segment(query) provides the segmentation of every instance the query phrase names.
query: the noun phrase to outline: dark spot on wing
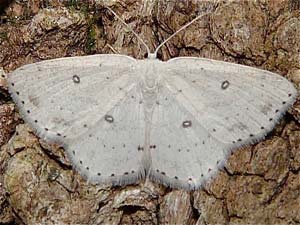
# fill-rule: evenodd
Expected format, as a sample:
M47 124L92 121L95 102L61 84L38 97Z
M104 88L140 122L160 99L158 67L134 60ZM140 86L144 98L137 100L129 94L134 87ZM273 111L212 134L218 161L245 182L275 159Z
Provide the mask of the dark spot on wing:
M228 88L230 84L229 81L226 80L222 82L221 87L223 90L227 89Z
M182 126L183 128L187 128L192 126L192 122L189 120L185 121L183 121Z
M105 115L105 120L110 123L113 123L114 122L114 118L110 115Z
M156 145L150 145L150 149L155 149L156 147Z
M73 75L72 79L74 83L77 83L75 84L80 83L80 79L78 75Z

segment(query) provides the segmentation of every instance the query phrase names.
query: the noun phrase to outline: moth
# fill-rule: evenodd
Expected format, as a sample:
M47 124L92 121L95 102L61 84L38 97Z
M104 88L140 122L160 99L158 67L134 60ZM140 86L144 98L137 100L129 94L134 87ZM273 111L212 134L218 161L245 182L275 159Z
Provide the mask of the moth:
M192 190L198 188L224 166L227 156L230 152L242 146L257 142L265 137L296 99L297 92L292 83L280 75L267 71L246 66L209 59L193 57L180 57L161 62L156 56L159 49L172 37L203 16L199 16L187 24L156 48L155 52L151 53L148 46L144 42L122 19L111 10L112 13L130 29L147 49L148 59L138 60L128 56L116 54L104 54L53 59L22 66L8 75L8 84L10 93L25 121L29 124L39 137L51 143L58 143L63 146L77 171L92 183L110 183L114 185L122 185L134 183L146 177L171 187Z

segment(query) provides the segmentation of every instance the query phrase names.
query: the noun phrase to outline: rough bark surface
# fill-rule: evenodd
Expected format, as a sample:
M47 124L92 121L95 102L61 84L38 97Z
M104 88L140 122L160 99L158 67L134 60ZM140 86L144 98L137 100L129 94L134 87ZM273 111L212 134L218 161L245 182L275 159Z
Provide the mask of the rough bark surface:
M62 149L56 146L50 146L39 140L22 120L8 94L4 78L0 77L0 224L174 224L300 224L300 102L296 103L274 130L265 140L255 145L238 150L229 157L227 165L212 182L199 191L190 192L169 189L157 184L149 182L123 187L97 186L87 184L72 168ZM299 0L215 1L186 0L181 1L147 0L131 1L81 1L77 0L61 1L30 0L26 1L7 1L0 1L0 65L7 73L22 65L42 60L68 56L115 52L132 56L136 58L144 58L145 50L137 40L104 6L110 6L142 37L152 50L167 37L200 13L211 11L209 15L204 17L169 41L159 54L159 58L163 60L179 56L199 56L239 63L269 70L284 75L298 87L300 83L300 6Z

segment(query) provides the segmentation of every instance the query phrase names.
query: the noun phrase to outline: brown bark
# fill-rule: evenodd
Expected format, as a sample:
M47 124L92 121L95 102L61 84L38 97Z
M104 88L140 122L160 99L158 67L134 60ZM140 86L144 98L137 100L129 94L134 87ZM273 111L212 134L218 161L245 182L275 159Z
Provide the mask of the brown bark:
M255 145L238 150L229 157L227 165L212 182L200 190L192 192L170 189L154 183L141 181L139 185L131 185L124 187L97 186L87 184L72 168L62 149L55 146L49 146L37 138L26 124L24 125L7 92L5 78L0 78L0 180L0 223L35 224L41 223L50 224L275 224L300 223L300 103L296 103L266 139ZM218 1L175 1L119 0L104 3L116 11L142 37L152 50L167 37L200 13L211 9L211 14L202 18L172 39L162 48L159 57L163 60L179 56L198 56L234 62L270 70L287 77L298 86L300 82L300 5L298 0ZM128 30L105 9L104 4L91 1L46 1L32 0L11 2L3 11L0 18L0 65L7 73L22 65L42 60L67 56L117 52L141 59L147 51Z

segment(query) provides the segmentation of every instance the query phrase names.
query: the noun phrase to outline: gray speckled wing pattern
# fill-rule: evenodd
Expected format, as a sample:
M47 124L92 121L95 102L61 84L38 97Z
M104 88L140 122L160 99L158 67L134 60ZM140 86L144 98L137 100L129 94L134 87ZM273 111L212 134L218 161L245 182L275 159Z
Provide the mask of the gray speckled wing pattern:
M136 60L128 56L116 55L93 55L95 56L74 57L50 60L21 67L9 75L9 89L25 121L29 123L39 136L51 143L59 143L64 146L76 169L90 181L94 183L111 183L116 185L133 183L147 175L153 180L172 187L179 187L191 190L199 187L216 173L217 169L223 166L227 156L232 150L244 145L256 142L266 135L295 100L297 93L292 84L279 75L266 71L230 63L198 58L176 58L163 63L156 59Z
M139 103L141 97L136 74L134 69L137 62L134 58L121 55L102 55L64 58L45 61L23 66L9 75L9 89L22 114L25 121L29 123L40 137L51 143L59 143L65 148L75 167L84 177L93 182L110 182L118 184L132 183L145 175L142 163L142 151L137 151L137 146L142 145L144 134L144 120L143 111Z
M153 178L169 186L180 187L191 189L197 188L216 173L217 169L223 166L228 154L233 150L245 145L253 143L265 137L273 128L280 118L296 99L297 92L292 83L279 75L267 71L245 66L207 59L188 57L169 59L161 73L163 84L158 93L159 105L155 110L153 115L154 127L151 134L151 143L157 146L155 150L151 152L152 160L152 167L150 172Z

